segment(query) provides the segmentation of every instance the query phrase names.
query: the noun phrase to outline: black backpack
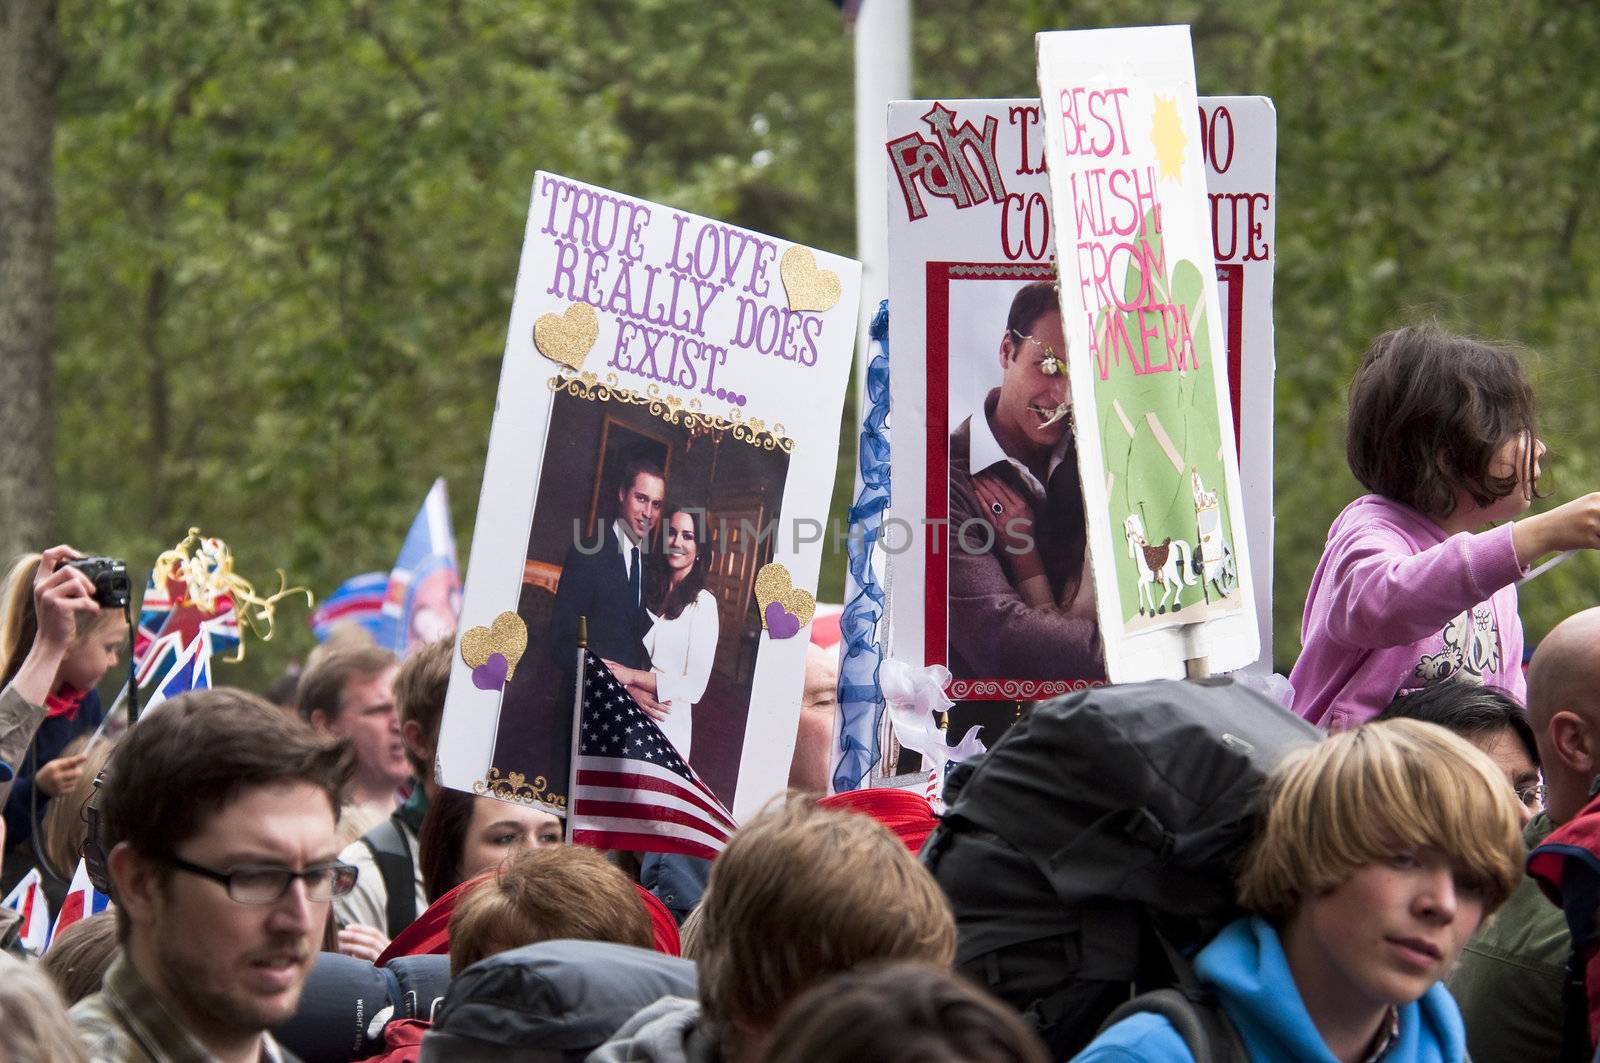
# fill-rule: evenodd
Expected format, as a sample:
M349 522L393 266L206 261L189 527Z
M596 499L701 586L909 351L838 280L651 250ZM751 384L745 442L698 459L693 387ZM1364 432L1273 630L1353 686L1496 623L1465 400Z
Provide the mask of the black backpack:
M1321 733L1265 696L1224 677L1193 682L1161 681L1095 688L1039 704L983 757L953 772L944 797L949 809L921 853L950 900L959 930L957 966L1025 1014L1058 1060L1074 1055L1090 1041L1109 1015L1132 996L1177 984L1195 989L1187 959L1238 913L1232 882L1235 865L1253 830L1253 800L1263 780L1287 751L1316 743ZM1202 994L1183 997L1222 1017Z
M372 855L386 890L386 932L391 939L397 936L417 918L415 874L417 854L413 853L404 822L397 811L388 819L375 826L359 839Z

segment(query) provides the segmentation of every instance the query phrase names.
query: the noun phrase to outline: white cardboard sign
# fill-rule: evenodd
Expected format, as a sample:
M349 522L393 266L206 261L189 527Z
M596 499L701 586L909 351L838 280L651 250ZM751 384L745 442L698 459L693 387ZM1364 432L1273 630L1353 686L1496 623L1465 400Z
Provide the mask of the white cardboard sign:
M670 711L663 729L737 818L751 813L786 784L796 734L804 664L857 316L859 263L541 171L535 178L466 580L461 621L438 750L437 776L444 785L565 812L577 614L587 616L591 650L636 671Z
M888 613L882 633L887 650L900 660L948 664L952 669L951 697L964 700L1037 698L1058 694L1104 677L1098 658L1087 669L1069 643L1077 633L1070 624L1043 644L1048 656L1003 646L1010 619L1025 611L1019 596L998 593L1002 623L984 620L988 601L962 587L952 526L951 436L965 423L970 447L971 420L1004 379L1000 348L1012 299L1028 284L1054 278L1055 230L1045 169L1041 105L1037 99L900 101L890 105L888 144L891 281L890 347L893 354L893 505L886 522ZM1216 158L1206 171L1213 209L1218 215L1217 243L1232 403L1240 435L1247 524L1258 549L1250 557L1264 647L1270 645L1272 398L1271 297L1276 116L1266 98L1201 98L1199 104ZM1006 557L992 556L987 579L1011 576ZM1270 668L1270 652L1256 666ZM1226 224L1237 214L1237 234Z

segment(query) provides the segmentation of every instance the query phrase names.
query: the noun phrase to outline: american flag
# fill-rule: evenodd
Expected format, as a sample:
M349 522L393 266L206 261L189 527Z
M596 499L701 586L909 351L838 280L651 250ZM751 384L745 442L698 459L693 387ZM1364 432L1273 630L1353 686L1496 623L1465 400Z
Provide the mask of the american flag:
M674 853L712 859L720 852L737 826L730 813L679 754L659 728L597 657L586 651L583 703L578 725L580 729L570 806L573 842L606 849Z

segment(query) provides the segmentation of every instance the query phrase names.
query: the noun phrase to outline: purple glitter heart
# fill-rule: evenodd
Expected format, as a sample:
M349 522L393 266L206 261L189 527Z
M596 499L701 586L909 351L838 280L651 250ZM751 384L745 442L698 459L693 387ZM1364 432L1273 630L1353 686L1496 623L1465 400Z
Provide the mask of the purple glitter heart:
M506 658L501 653L492 653L485 662L472 670L472 681L475 687L485 690L497 690L503 687L507 676L508 666Z
M787 639L793 637L799 630L801 625L797 616L789 611L780 602L774 601L769 603L765 610L765 617L769 636L774 639Z

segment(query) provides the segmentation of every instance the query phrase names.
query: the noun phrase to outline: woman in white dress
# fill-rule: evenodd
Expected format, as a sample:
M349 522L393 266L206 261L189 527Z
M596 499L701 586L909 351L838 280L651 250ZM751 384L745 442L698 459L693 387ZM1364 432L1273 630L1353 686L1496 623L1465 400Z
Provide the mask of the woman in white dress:
M650 670L625 668L607 660L608 667L656 722L686 761L691 756L692 710L705 692L711 673L720 629L715 598L705 587L705 561L700 530L710 524L704 508L669 504L662 525L664 539L663 552L646 554L644 599L653 624L644 641L652 662Z

